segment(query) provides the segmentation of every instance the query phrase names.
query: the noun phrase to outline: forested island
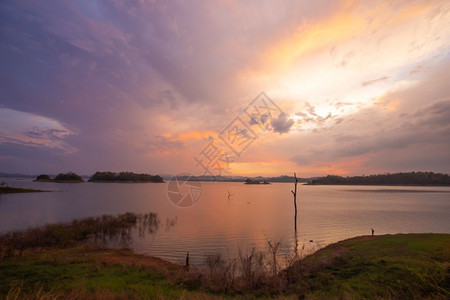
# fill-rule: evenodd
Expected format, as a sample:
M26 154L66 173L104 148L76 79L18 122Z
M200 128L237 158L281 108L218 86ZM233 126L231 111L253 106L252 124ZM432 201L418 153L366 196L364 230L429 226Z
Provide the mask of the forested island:
M430 172L403 172L405 173L383 174L364 176L358 176L346 177L331 175L314 179L308 182L309 185L407 185L430 186L450 186L450 176L446 174Z
M53 178L53 179L48 175L44 174L38 175L34 181L37 182L46 182L67 183L77 183L84 182L84 181L81 176L73 172L70 172L66 173L60 173Z
M88 182L125 182L142 183L149 182L160 183L165 182L161 176L157 175L143 174L139 174L131 172L122 172L118 173L112 172L106 171L108 172L97 172L89 178Z

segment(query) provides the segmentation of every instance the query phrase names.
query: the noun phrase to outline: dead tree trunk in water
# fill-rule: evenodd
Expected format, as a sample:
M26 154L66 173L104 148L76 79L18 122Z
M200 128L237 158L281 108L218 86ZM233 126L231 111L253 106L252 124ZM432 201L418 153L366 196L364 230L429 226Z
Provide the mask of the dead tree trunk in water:
M297 186L298 180L296 176L296 173L294 172L295 185L295 189L293 192L291 189L292 195L293 193L294 206L295 210L294 223L295 232L297 233Z
M298 180L296 176L296 174L294 171L295 187L294 191L291 190L291 191L293 195L294 204L295 212L294 218L295 242L295 254L297 257L298 253L298 248L297 229L297 186Z

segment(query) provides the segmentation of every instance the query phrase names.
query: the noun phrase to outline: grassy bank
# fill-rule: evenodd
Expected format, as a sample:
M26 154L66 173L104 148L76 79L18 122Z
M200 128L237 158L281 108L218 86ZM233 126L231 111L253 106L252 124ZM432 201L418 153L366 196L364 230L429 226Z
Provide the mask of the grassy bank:
M34 298L49 299L115 299L119 298L134 299L147 299L164 298L173 299L246 298L269 297L320 299L358 299L362 298L375 299L379 298L398 299L448 299L450 279L449 269L450 255L450 235L442 234L408 234L367 237L360 237L333 244L297 262L274 277L265 279L277 284L264 283L250 290L237 290L233 288L219 292L207 284L210 280L208 272L200 273L186 272L183 267L156 258L135 254L128 250L115 250L87 247L53 248L37 248L25 250L22 256L13 256L0 261L0 297L12 299Z
M359 298L410 299L447 299L450 295L450 234L399 234L393 235L359 237L333 244L296 263L287 271L291 277L289 287L290 291L313 298L342 298L346 299Z

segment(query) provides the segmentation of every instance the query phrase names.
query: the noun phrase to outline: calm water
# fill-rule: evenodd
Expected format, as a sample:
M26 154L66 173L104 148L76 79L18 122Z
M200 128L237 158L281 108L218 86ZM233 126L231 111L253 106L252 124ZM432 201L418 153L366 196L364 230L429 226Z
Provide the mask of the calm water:
M19 229L51 222L69 221L75 218L122 213L129 211L139 213L156 212L162 223L157 232L143 239L137 238L132 246L137 252L149 254L182 264L186 253L190 251L194 265L201 265L206 254L219 253L234 255L239 247L244 250L254 246L266 250L266 238L282 242L282 254L291 251L295 243L293 215L292 183L274 183L270 185L245 185L241 183L226 183L202 182L202 198L194 207L181 209L174 206L167 198L167 183L161 184L88 183L76 184L35 183L28 179L2 179L16 187L28 187L56 191L49 193L14 194L0 195L0 231ZM359 235L370 234L371 228L375 228L375 234L433 232L450 233L450 188L446 187L312 186L299 185L299 210L297 239L300 245L305 244L307 249L321 247L333 242Z

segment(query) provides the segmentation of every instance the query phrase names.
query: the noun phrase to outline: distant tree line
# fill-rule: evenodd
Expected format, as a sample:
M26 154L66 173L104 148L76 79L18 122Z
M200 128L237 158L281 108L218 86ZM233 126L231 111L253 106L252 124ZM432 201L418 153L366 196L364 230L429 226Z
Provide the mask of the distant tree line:
M247 178L244 183L247 184L270 184L267 180L263 181L262 182L254 179L248 178Z
M247 177L239 176L215 176L205 175L197 176L187 175L185 176L177 176L178 180L201 181L206 181L229 182L241 182L246 181ZM258 176L253 178L253 180L261 181L276 182L294 182L295 180L293 176L281 175L282 176L270 177L266 177ZM308 182L313 178L297 178L298 182Z
M164 182L163 178L159 175L139 174L131 172L123 172L117 173L107 171L109 172L97 172L92 176L90 177L89 182Z
M430 172L404 172L406 173L383 174L364 176L359 176L345 177L333 175L322 177L309 181L308 184L315 185L419 185L442 186L450 186L450 176L446 174Z

